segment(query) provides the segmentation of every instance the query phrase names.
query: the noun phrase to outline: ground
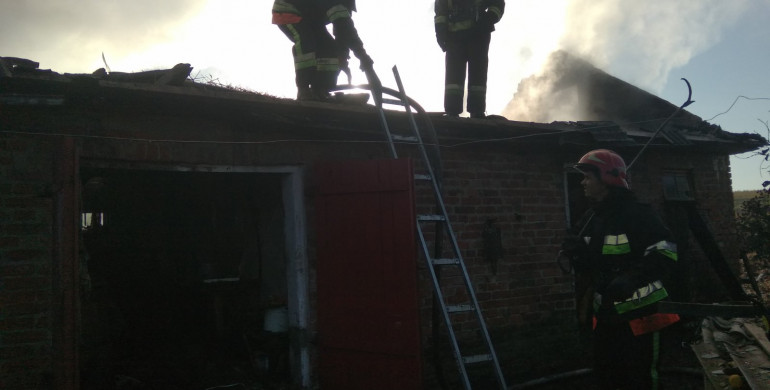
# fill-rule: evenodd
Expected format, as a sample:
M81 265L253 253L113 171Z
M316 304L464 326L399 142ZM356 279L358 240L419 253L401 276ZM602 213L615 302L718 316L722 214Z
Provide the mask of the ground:
M660 380L661 390L703 390L704 384L701 367L689 344L698 341L699 337L696 331L700 324L700 319L684 319L681 323L667 328L661 344L661 365ZM535 384L525 387L514 387L514 389L559 390L594 390L598 389L593 383L593 379L590 373L581 373L581 375L574 376L541 384Z

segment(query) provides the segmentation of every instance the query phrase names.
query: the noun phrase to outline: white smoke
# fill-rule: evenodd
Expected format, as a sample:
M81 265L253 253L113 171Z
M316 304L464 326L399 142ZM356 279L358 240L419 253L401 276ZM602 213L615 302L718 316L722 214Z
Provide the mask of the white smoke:
M712 0L641 1L623 0L569 0L564 32L559 48L575 56L585 59L601 70L643 89L656 93L661 90L672 70L688 63L692 58L718 43L724 30L735 23L752 5L751 0L736 0L730 1ZM558 120L588 120L592 115L584 111L586 102L581 100L574 83L569 84L562 78L566 71L559 63L545 63L540 73L520 83L514 98L503 111L503 115L513 120L547 122ZM580 77L573 72L567 72L574 78ZM553 73L556 68L562 73Z

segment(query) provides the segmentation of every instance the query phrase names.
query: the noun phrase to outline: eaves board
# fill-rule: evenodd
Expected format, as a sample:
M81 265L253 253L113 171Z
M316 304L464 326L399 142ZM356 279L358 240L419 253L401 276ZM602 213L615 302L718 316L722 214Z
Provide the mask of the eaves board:
M565 131L563 127L554 125L526 122L511 121L503 118L483 119L433 117L433 124L442 146L451 147L475 147L481 145L490 148L506 148L511 149L530 148L540 146L554 147L558 145L558 136Z

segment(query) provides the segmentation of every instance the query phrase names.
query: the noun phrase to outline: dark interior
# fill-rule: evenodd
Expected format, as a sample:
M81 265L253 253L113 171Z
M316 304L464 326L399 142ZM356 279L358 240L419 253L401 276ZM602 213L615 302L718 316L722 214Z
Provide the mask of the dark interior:
M288 381L288 343L285 318L287 302L281 176L277 174L157 171L93 168L82 168L81 173L82 184L81 259L81 337L80 362L82 389L204 389L222 386L230 388L269 388Z

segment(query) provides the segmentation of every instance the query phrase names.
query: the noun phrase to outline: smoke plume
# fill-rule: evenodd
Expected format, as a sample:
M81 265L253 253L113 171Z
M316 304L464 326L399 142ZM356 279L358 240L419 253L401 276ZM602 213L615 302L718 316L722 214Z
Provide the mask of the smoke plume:
M727 2L720 0L668 1L570 0L564 30L560 45L562 50L586 61L569 61L571 68L566 65L564 53L552 55L539 73L521 82L513 99L503 111L503 115L512 120L546 122L561 120L603 120L591 104L587 96L581 94L592 90L584 86L593 66L643 89L656 93L663 87L671 70L686 64L695 56L718 42L724 30L733 24L751 5L750 0L739 0Z

